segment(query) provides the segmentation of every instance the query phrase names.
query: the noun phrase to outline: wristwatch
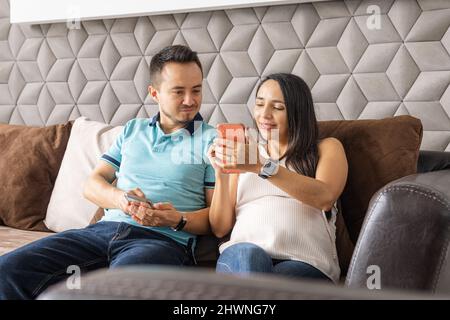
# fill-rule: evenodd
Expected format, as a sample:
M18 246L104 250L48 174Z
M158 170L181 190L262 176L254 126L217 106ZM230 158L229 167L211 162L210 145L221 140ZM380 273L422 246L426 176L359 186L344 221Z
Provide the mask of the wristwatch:
M263 166L262 166L259 174L257 175L260 177L264 179L266 179L276 174L278 170L279 166L279 161L268 158L265 162Z
M171 227L172 230L175 231L181 231L184 227L186 225L187 221L186 217L182 214L181 218L179 222L175 227Z

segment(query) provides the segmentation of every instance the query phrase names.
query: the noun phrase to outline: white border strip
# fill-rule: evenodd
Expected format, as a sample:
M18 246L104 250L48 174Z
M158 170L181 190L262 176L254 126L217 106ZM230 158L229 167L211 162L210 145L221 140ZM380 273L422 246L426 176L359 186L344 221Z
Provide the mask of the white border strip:
M223 9L264 6L323 1L329 0L299 0L295 1L291 0L10 0L10 19L11 23L45 23L66 22L74 19L81 20L87 20L141 16L174 13Z

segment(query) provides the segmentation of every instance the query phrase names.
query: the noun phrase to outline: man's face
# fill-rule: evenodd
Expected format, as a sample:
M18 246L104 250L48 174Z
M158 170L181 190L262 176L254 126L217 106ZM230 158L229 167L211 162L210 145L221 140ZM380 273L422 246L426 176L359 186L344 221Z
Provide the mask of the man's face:
M195 62L183 63L170 62L165 64L159 77L159 84L157 87L149 86L150 95L159 103L161 114L161 124L166 125L170 128L182 127L188 122L192 120L198 112L200 108L202 100L202 72Z

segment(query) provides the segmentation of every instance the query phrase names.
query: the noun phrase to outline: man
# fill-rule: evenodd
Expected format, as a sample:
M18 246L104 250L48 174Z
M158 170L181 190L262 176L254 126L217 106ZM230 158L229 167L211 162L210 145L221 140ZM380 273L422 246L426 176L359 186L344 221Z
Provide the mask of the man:
M69 277L67 270L69 266L78 266L83 272L106 267L112 268L140 264L185 265L195 263L193 252L196 235L209 233L208 211L214 188L214 170L205 160L208 147L214 138L215 130L203 122L199 113L202 97L202 67L196 53L184 46L172 46L163 49L152 58L150 66L151 84L148 91L159 106L159 113L151 119L133 119L128 122L115 142L102 157L85 185L84 194L86 198L105 209L105 215L100 222L78 230L70 230L39 240L0 257L0 299L34 299L50 285ZM126 193L151 200L155 205L144 202L131 202L126 197ZM117 178L116 187L111 183ZM180 164L180 154L184 160Z

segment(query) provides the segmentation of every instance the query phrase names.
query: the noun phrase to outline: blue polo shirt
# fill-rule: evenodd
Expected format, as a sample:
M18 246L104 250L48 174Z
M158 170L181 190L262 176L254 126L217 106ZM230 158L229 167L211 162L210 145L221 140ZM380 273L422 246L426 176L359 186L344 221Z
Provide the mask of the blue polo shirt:
M140 119L133 119L127 122L119 136L107 152L101 156L101 160L105 161L116 169L117 187L126 191L136 188L140 188L148 199L155 203L160 202L170 202L177 210L189 213L206 207L204 188L214 188L215 182L214 170L207 159L207 151L216 134L216 130L204 122L200 113L184 128L168 134L164 133L160 126L159 113L152 118ZM101 221L109 221L124 222L141 227L147 228L163 234L186 246L190 238L195 242L195 235L184 231L174 231L169 227L149 227L140 225L120 209L105 209L105 214Z

